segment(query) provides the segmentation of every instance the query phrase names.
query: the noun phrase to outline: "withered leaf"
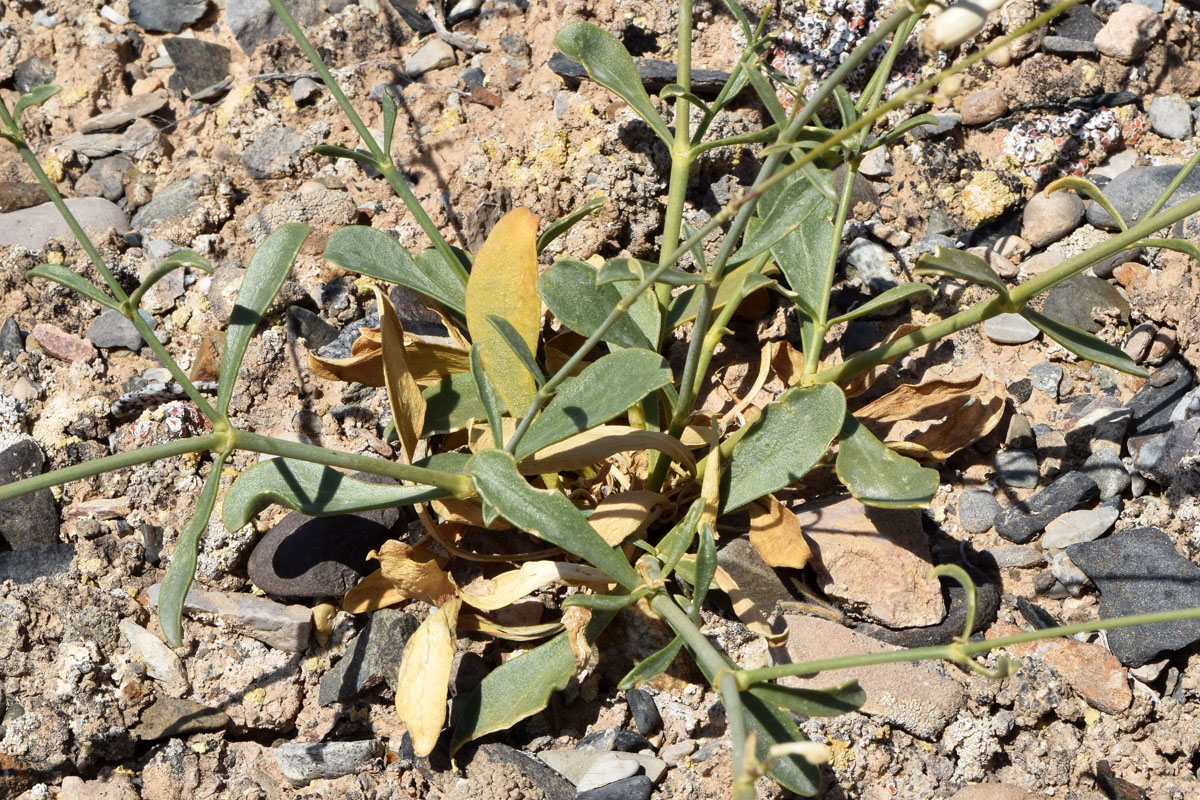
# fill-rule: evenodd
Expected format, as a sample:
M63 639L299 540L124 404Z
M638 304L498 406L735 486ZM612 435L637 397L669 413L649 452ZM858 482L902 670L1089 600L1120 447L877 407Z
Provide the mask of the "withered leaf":
M426 619L411 636L404 649L398 674L395 701L397 715L407 728L412 739L415 755L424 757L433 750L446 720L448 687L455 652L456 630L461 601L456 598L443 604Z

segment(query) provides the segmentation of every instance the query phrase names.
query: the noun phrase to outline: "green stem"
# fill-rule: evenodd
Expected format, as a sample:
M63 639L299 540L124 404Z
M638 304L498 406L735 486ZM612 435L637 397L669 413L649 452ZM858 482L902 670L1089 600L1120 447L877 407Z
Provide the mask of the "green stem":
M1036 296L1097 262L1135 245L1138 241L1200 210L1200 195L1195 195L1152 218L1144 219L1136 225L1096 246L1065 261L1056 267L1010 290L1008 304L1000 296L981 302L952 316L879 347L857 355L840 364L824 369L810 376L808 383L843 383L861 372L894 359L916 348L933 342L1002 313L1018 311Z
M233 444L235 448L271 455L291 458L373 474L441 488L459 498L470 496L474 490L471 479L463 475L424 468L380 459L375 457L358 455L297 442L291 442L238 430L232 432Z
M142 337L147 346L152 350L160 362L167 370L205 417L214 422L224 419L197 388L155 335L149 325L141 315L136 307L132 307L132 313L126 315Z
M738 686L744 690L757 683L798 675L805 675L882 664L938 659L946 659L958 662L965 658L1014 645L1083 633L1200 618L1200 607L1075 623L1068 625L1026 632L977 642L961 643L854 655L741 671L737 675Z
M390 153L385 153L348 100L316 49L281 0L267 0L312 65L376 161L375 166L404 203L419 225L447 263L457 267L465 280L466 273L458 257L423 208L395 166Z
M777 125L772 125L759 131L752 131L720 139L707 141L694 145L691 150L692 156L696 157L710 150L721 147L767 142L774 141L780 132Z
M671 149L671 167L669 179L668 197L660 248L660 262L679 245L690 170L694 157L690 144L690 118L691 102L685 95L675 97L674 112L674 139ZM677 84L686 92L690 92L692 17L692 0L680 0L678 11L677 42ZM665 284L656 288L656 295L661 309L665 312L670 298L670 287Z
M1197 151L1172 180L1143 216L1151 217L1158 213L1176 191L1183 182L1193 171L1200 162L1200 151ZM1114 214L1114 219L1118 218Z
M808 343L804 355L803 375L810 375L818 370L820 363L820 356L828 326L828 307L840 252L843 232L848 215L855 181L858 173L858 163L848 162L833 223L832 246L826 260L821 289L817 297L816 309L818 317L813 323L812 341Z
M213 433L202 436L186 438L162 444L115 454L110 456L85 462L0 486L0 503L18 496L50 487L88 478L100 474L189 453L213 450L219 447L224 439L223 434Z

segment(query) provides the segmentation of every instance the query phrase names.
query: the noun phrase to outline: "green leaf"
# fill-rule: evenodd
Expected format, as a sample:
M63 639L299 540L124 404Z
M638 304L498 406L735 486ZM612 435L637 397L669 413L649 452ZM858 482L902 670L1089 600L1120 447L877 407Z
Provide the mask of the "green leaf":
M635 665L620 681L617 688L622 691L633 688L639 684L647 682L664 673L674 661L684 644L683 638L677 635L669 644Z
M705 505L703 498L697 498L693 502L686 515L666 534L658 542L656 552L662 564L661 574L665 577L671 573L694 541L698 523Z
M217 412L224 417L228 408L241 364L250 340L262 319L263 314L282 286L301 247L311 231L307 224L289 223L279 227L264 240L255 253L243 279L231 316L219 373Z
M753 688L740 694L746 716L747 729L755 734L755 756L760 762L765 760L771 747L777 744L807 740L788 712L760 699ZM821 781L819 768L798 756L772 760L767 775L785 788L802 796L814 796L820 791Z
M542 413L530 426L516 449L515 455L519 461L548 446L600 425L620 415L651 393L672 382L672 373L666 361L657 353L642 349L626 349L610 353L587 367L577 376L568 380Z
M43 263L25 272L25 277L27 281L37 277L60 284L110 309L120 311L120 304L101 289L69 269L60 265Z
M546 382L546 377L541 369L537 364L533 354L524 340L507 319L494 315L487 315L487 319L509 346L525 368L534 379L537 386L541 387Z
M602 207L606 201L606 196L600 195L588 201L568 214L550 223L537 238L536 248L539 255L554 241L565 234L579 222Z
M914 274L940 274L963 280L992 289L1002 297L1008 299L1008 287L1000 277L983 258L960 250L938 246L933 254L924 254L919 259Z
M383 152L390 160L392 152L392 145L398 109L395 99L389 91L384 91L382 100L383 126Z
M575 672L576 660L567 633L561 633L550 641L505 662L487 675L470 695L451 737L450 750L451 757L466 743L492 732L504 730L545 708L552 694L565 688ZM596 612L585 629L585 639L593 644L612 618L612 614Z
M714 113L707 102L691 92L686 90L680 85L676 83L671 83L664 86L659 90L658 95L662 100L666 101L681 98L688 100L693 106L699 109L706 115L710 115Z
M576 22L561 29L553 41L557 49L582 64L591 78L620 97L652 128L668 147L672 146L673 138L669 128L657 112L644 88L633 60L623 45L613 35L590 23Z
M1200 263L1200 247L1187 240L1174 238L1147 238L1136 243L1136 246L1147 247L1156 247L1183 253Z
M731 453L728 470L723 477L721 496L723 501L722 513L733 511L756 499L793 483L806 474L823 456L842 426L846 411L845 397L839 388L830 383L806 388L792 388L764 408L763 413L736 445Z
M1027 308L1020 312L1023 317L1060 345L1077 356L1091 362L1105 366L1140 377L1148 377L1149 371L1138 365L1120 349L1091 334L1060 322Z
M748 281L757 281L756 275L760 275L755 269L755 263L750 261L728 272L718 287L713 308L714 313L720 311L729 301L742 293L744 284ZM700 294L695 287L681 293L672 299L667 314L667 327L671 330L694 320L699 308Z
M657 268L653 263L631 258L615 258L607 261L596 273L595 284L600 285L617 282L640 282L645 279L646 274ZM670 269L660 275L656 282L674 286L690 286L704 283L704 276L688 273L675 269Z
M773 683L760 683L753 686L748 691L768 704L809 717L833 717L858 710L865 703L866 694L855 679L823 690L783 686Z
M863 152L864 154L880 146L888 146L897 141L910 131L918 127L926 125L937 125L939 121L934 114L924 113L904 121L880 137L870 142Z
M638 592L629 594L618 594L602 595L579 593L571 595L563 600L562 607L582 607L595 611L616 612L631 605L648 594L648 590L643 590Z
M657 343L661 339L663 320L663 312L653 291L645 291L638 296L627 312L626 317L634 322L649 343ZM623 299L627 297L636 290L638 284L627 282L619 282L612 284Z
M166 258L156 267L150 273L130 296L131 305L137 307L140 303L141 299L155 284L175 270L184 267L193 267L210 274L214 271L211 263L201 255L190 250L181 250Z
M196 511L180 535L173 551L170 564L160 590L158 605L158 615L165 639L173 647L182 647L182 612L185 598L193 581L196 567L199 538L206 529L214 507L226 456L219 452L215 457L208 477L196 502Z
M599 328L622 299L621 293L611 284L597 285L597 270L583 262L567 258L555 262L538 280L538 289L548 308L565 326L585 337L591 336ZM650 343L634 321L624 314L604 333L603 340L624 347L649 347Z
M864 316L878 312L891 306L917 296L934 294L933 289L926 284L913 282L898 285L872 298L862 305L828 322L828 326L850 321Z
M840 444L836 462L836 474L857 500L865 505L886 508L924 508L937 491L940 477L936 470L920 466L919 462L890 450L848 411L839 438Z
M323 258L347 270L404 286L433 299L461 318L465 315L465 280L454 270L446 266L441 259L414 260L401 245L385 233L365 226L347 226L336 231L327 242Z
M842 86L837 86L834 90L833 98L841 118L843 128L848 128L857 121L860 116L848 91Z
M423 390L422 394L426 401L426 413L421 438L447 433L462 429L473 419L482 420L487 418L487 411L471 372L454 374ZM500 409L506 410L501 398Z
M494 444L497 449L502 449L504 445L503 441L502 416L501 408L502 402L495 391L493 386L482 365L481 352L481 346L477 343L472 345L470 355L471 374L473 378L491 430Z
M61 91L61 87L53 85L39 85L19 97L14 105L12 114L15 124L19 127L23 113L30 107L40 106Z
M748 226L746 235L737 253L730 259L730 263L741 263L773 247L790 234L808 226L810 218L827 219L832 212L832 205L816 185L805 176L798 176L783 185L783 189L777 192L769 191L765 194L772 196L768 209L761 209L756 221L752 226Z
M770 83L764 76L760 70L764 65L760 59L755 65L751 65L745 70L747 78L763 106L770 116L773 124L782 129L788 125L788 115L779 100L774 87Z
M485 450L474 455L468 464L468 474L472 477L482 500L496 508L503 517L520 529L561 548L607 573L627 590L632 591L642 583L641 579L620 551L610 547L591 526L581 512L561 492L533 489L520 474L511 454L500 450Z
M374 156L369 153L344 147L333 145L320 144L310 148L310 153L336 158L345 158L375 169L379 168Z
M712 528L708 524L701 526L696 561L696 571L693 586L694 592L691 607L697 611L702 607L717 569L717 552Z
M261 511L271 505L281 505L309 516L337 515L412 504L446 496L445 491L426 486L401 486L389 483L375 483L350 477L329 467L295 459L272 458L258 463L241 473L225 495L221 516L227 531L236 531L248 523Z
M798 295L796 302L801 331L802 351L820 350L822 343L816 336L815 321L819 315L817 310L826 308L825 282L827 269L836 248L834 227L831 221L834 205L821 195L814 213L810 214L801 226L776 243L771 249L772 254L792 290ZM777 194L763 198L773 211ZM810 193L819 194L817 189L811 188ZM760 209L760 213L770 213L764 209Z

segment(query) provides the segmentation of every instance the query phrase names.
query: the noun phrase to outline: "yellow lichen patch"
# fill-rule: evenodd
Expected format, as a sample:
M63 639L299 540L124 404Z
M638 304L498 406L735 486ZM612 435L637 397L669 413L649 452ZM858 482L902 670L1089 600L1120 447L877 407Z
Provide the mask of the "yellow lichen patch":
M65 173L63 162L55 156L48 156L42 164L43 169L51 180L55 182L61 182Z
M961 199L963 214L971 225L976 226L997 219L1018 201L1019 197L1001 181L997 173L990 170L983 170L976 173L961 193Z
M289 113L295 113L298 111L298 107L295 101L288 94L283 94L276 97L276 101L281 109Z
M86 86L79 86L62 91L58 96L60 103L64 106L72 106L85 99L88 95L88 90Z
M452 130L465 123L465 117L463 113L460 109L450 107L446 107L443 111L439 122L433 126L432 131L435 134Z
M260 687L247 692L244 696L243 702L247 705L260 706L264 703L266 696L266 692L264 688Z
M223 127L229 123L239 105L250 96L254 89L254 83L246 82L233 87L216 111L215 120L218 127Z
M844 771L849 770L853 762L853 751L850 740L830 739L827 745L832 755L831 762L830 762L834 769Z

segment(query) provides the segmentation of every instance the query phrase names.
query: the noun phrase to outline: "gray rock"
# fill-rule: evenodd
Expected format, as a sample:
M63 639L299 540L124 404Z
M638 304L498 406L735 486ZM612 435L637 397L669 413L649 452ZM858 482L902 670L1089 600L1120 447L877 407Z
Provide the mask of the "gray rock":
M266 0L228 0L225 7L226 22L239 46L248 55L252 55L259 44L286 35L287 30ZM285 4L302 28L311 29L325 18L324 6L328 5L331 12L339 11L348 4L345 0L336 0L327 4L317 0L286 0Z
M39 251L52 239L73 236L72 232L52 203L40 205L0 215L0 247L20 247L32 252ZM112 228L121 234L129 231L129 221L124 211L108 200L96 197L67 199L65 203L84 230L100 234Z
M178 33L184 28L198 21L204 14L208 6L208 0L129 0L129 15L131 20L145 31L159 33Z
M1029 450L1035 448L1035 439L1029 419L1024 414L1014 413L1011 418L1005 436L1005 447L1010 450L1017 449Z
M1051 24L1053 33L1060 36L1073 38L1090 42L1103 27L1103 22L1093 9L1087 5L1077 5L1070 8L1062 15L1056 18Z
M169 81L169 87L175 91L185 90L193 96L224 80L229 74L230 50L222 45L185 37L163 38L161 44L166 50L176 68Z
M1039 475L1037 459L1035 454L1028 450L1009 450L997 452L995 458L996 479L1003 485L1018 488L1033 488L1038 485Z
M1043 563L1043 554L1034 547L1026 545L1005 545L988 548L982 552L991 556L998 568L1028 568L1038 566Z
M410 614L396 609L382 609L370 615L363 629L348 646L344 655L321 679L318 700L321 706L353 699L364 691L385 681L390 685L395 684L397 657L419 625L419 621Z
M1047 525L1041 540L1042 547L1049 551L1062 550L1073 544L1093 541L1108 532L1115 523L1120 513L1118 508L1111 506L1101 506L1094 509L1087 509L1068 512Z
M1052 558L1050 564L1050 572L1065 591L1072 597L1078 597L1088 585L1088 576L1076 567L1065 552L1058 552Z
M1131 169L1119 175L1101 189L1104 193L1128 225L1135 224L1171 182L1181 169L1181 165L1166 165ZM1195 171L1187 177L1164 207L1168 208L1200 191L1200 172ZM1088 222L1095 226L1110 230L1117 230L1117 226L1109 214L1099 204L1093 203L1089 208L1086 215ZM1127 252L1122 260L1129 260Z
M140 724L132 731L138 738L147 741L171 738L185 738L191 734L223 730L231 721L227 714L219 710L210 708L192 700L159 696L142 714Z
M194 587L185 596L184 611L215 614L230 623L238 632L256 639L274 648L290 652L301 652L307 648L312 625L311 612L308 608L298 605L285 606L270 600L240 593L211 592ZM161 584L155 584L146 591L151 605L157 606Z
M320 93L322 86L315 81L307 77L302 77L293 84L290 94L292 100L299 105L308 101Z
M318 779L330 779L356 773L372 764L384 752L381 743L375 739L343 742L326 742L311 744L299 742L287 742L275 748L275 759L284 777L294 786L298 788Z
M286 332L288 341L304 340L309 351L315 352L338 338L339 330L312 312L300 306L292 306L287 309L286 316Z
M1184 361L1172 360L1154 372L1139 391L1131 398L1128 404L1133 413L1128 434L1130 438L1145 436L1163 432L1171 428L1171 413L1179 402L1190 390L1193 384L1193 376Z
M609 753L597 757L576 783L576 792L585 792L612 784L634 776L639 771L640 765L626 754Z
M56 75L54 65L34 56L20 61L14 66L12 76L13 88L20 94L24 94L39 86L52 84Z
M0 553L0 583L10 580L17 584L28 584L39 578L60 574L69 571L75 552L75 544L53 544L32 547Z
M963 492L959 498L958 507L958 516L960 525L969 533L981 533L990 529L996 516L1000 513L1001 507L990 491L978 488L971 488Z
M21 331L17 322L13 317L7 317L0 329L0 352L7 360L15 362L17 358L24 350L24 343Z
M1018 314L1010 313L1004 313L988 319L984 322L983 329L985 335L991 340L1000 344L1022 344L1036 339L1040 332L1036 327Z
M618 774L616 765L620 764L627 775L642 769L653 782L657 782L665 772L666 764L662 760L650 755L612 751L585 750L566 748L541 751L537 757L556 772L578 787L598 763L602 769L595 774L598 779L603 774ZM632 767L632 772L627 771Z
M881 245L868 239L861 237L853 240L847 247L846 256L849 277L858 279L866 289L872 293L879 293L897 285L895 265L895 258Z
M937 122L917 126L910 131L911 137L916 140L921 140L941 137L957 129L962 124L962 117L959 113L949 112L947 113L934 114Z
M1190 459L1197 454L1199 441L1197 437L1200 432L1200 418L1173 423L1171 428L1146 440L1138 442L1130 439L1130 448L1133 453L1133 466L1143 475L1164 487L1170 486L1179 474L1181 463L1186 459Z
M1058 191L1047 197L1040 192L1035 193L1026 205L1022 218L1022 236L1035 248L1042 248L1062 238L1070 233L1079 225L1085 213L1084 203L1077 195L1069 191Z
M253 583L269 595L289 599L340 597L374 568L366 556L390 538L390 529L399 517L399 508L390 508L356 514L312 518L296 512L289 513L260 539L251 553L247 567L247 575ZM362 475L361 479L377 483L390 483L386 480Z
M95 346L104 349L122 348L137 351L143 344L142 337L132 322L116 310L110 309L104 312L91 323L85 335ZM154 320L146 311L140 311L142 318L152 329L156 326Z
M572 800L575 794L574 785L554 770L538 759L503 744L491 743L479 746L465 764L460 760L460 765L464 766L468 777L477 777L489 781L493 780L498 767L508 772L515 771L523 776L533 784L537 791L533 796L544 796L546 800Z
M289 126L273 127L262 131L254 141L242 154L242 163L255 179L268 179L286 177L295 171L298 160L308 148L308 142L302 134Z
M1128 262L1141 260L1145 253L1145 248L1138 247L1115 254L1093 265L1091 269L1092 273L1101 278L1111 278L1116 267Z
M1034 388L1039 390L1053 399L1058 399L1060 384L1064 374L1063 367L1043 361L1031 366L1028 374Z
M417 78L428 72L453 66L457 63L454 50L451 46L439 38L430 39L414 53L405 60L404 67L405 73L411 78Z
M13 551L28 548L36 548L57 544L59 540L59 519L52 492L47 488L13 498L0 504L0 537ZM42 451L35 441L23 437L0 445L0 485L11 483L41 474L44 463Z
M175 694L182 694L190 688L187 674L180 659L170 647L158 637L129 618L121 619L118 627L128 643L133 656L146 668L146 673L152 678L163 683L169 691Z
M890 152L887 147L879 147L870 151L864 156L860 166L860 173L865 177L875 179L891 176L894 171Z
M159 223L184 217L194 211L202 196L202 184L195 176L184 180L174 182L156 191L149 203L139 209L132 219L133 228L143 231L151 230Z
M669 61L647 58L636 58L635 63L639 77L649 93L656 93L663 87L676 81L677 75L677 65ZM718 70L704 69L692 69L690 78L692 91L701 96L714 96L725 84L729 78L729 73ZM560 53L555 53L546 64L552 72L564 78L568 86L574 88L588 75L582 65Z
M1080 471L1095 481L1099 488L1099 499L1103 502L1123 494L1130 487L1130 477L1117 449L1112 447L1099 447L1081 464Z
M604 786L586 791L580 791L573 800L650 800L655 785L646 775L634 775L634 776L610 783Z
M1100 593L1100 613L1104 618L1181 609L1200 606L1200 569L1177 551L1170 538L1158 528L1147 527L1120 532L1096 541L1071 546L1066 550L1074 564L1096 584ZM1193 619L1110 630L1107 635L1109 648L1124 665L1136 667L1154 660L1160 654L1182 649L1200 639L1200 620Z
M1129 303L1113 285L1098 277L1080 274L1072 277L1056 285L1047 293L1042 313L1046 316L1063 323L1093 333L1100 331L1103 326L1096 318L1099 313L1115 310L1117 317L1128 325L1130 310Z
M995 531L1009 541L1020 544L1029 542L1051 522L1067 512L1096 500L1099 493L1098 487L1093 480L1080 472L1073 471L1065 474L1045 489L1026 500L1015 503L1003 511L994 522Z
M1134 63L1143 55L1163 29L1163 19L1147 8L1136 3L1124 3L1117 8L1093 40L1101 54L1114 58L1126 64Z
M1049 54L1064 56L1093 56L1099 54L1096 46L1090 41L1085 41L1062 36L1048 35L1043 37L1041 46L1043 51Z
M644 736L652 736L663 728L663 721L653 697L646 689L634 688L625 691L625 698L638 731Z
M167 103L167 99L164 95L155 93L136 96L120 106L91 118L80 125L79 130L83 133L88 133L118 129L132 122L136 119L146 116L162 109Z
M421 11L422 4L417 0L389 0L389 4L396 10L403 21L415 34L423 34L432 33L434 29L431 22Z
M605 751L639 752L645 749L652 748L652 744L640 733L619 728L607 728L585 735L576 745L576 749L585 749Z
M1078 457L1086 457L1099 448L1119 449L1125 438L1132 415L1130 408L1106 408L1100 407L1083 415L1064 436L1070 453Z
M75 190L81 196L102 197L115 203L125 196L125 175L133 166L133 162L122 153L93 161L86 173L77 180Z
M774 609L782 602L794 601L795 597L788 590L773 568L766 564L748 540L743 538L737 538L732 540L718 551L718 565L725 569L748 597L767 613Z
M1158 95L1149 105L1148 112L1151 128L1161 136L1172 139L1182 139L1190 137L1192 133L1192 111L1186 99L1178 94Z

